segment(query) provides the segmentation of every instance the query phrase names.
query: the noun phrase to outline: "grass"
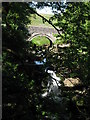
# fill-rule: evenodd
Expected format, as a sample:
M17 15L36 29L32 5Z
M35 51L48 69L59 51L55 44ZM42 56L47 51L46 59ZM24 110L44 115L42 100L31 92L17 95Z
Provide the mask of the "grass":
M31 26L37 26L48 27L52 27L50 24L46 22L44 24L42 18L34 14L33 14L30 19L31 21L30 27ZM54 15L46 14L40 14L43 16L47 19L50 20L48 19ZM54 20L54 22L55 22L55 21Z
M49 39L44 36L38 36L32 39L32 43L37 45L40 46L46 45L50 45L50 43Z

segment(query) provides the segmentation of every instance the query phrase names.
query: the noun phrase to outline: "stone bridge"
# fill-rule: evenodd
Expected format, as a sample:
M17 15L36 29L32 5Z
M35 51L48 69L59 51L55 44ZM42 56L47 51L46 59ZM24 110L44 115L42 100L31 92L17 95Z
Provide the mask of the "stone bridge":
M50 41L50 42L54 43L56 39L53 35L53 34L57 34L58 33L54 28L48 27L35 26L31 26L28 28L30 35L31 33L31 35L27 41L31 41L34 37L39 36L43 36L47 37Z

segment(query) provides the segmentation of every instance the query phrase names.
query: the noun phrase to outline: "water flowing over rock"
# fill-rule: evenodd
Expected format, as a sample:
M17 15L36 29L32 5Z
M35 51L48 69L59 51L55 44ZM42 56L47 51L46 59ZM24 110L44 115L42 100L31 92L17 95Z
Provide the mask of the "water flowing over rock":
M61 90L59 88L61 85L60 81L62 80L60 78L56 76L55 72L53 70L45 69L45 73L46 71L49 75L48 82L46 90L46 92L42 94L42 96L43 98L48 97L48 96L53 98L53 100L57 102L57 101L61 101L61 95L60 97L61 93Z

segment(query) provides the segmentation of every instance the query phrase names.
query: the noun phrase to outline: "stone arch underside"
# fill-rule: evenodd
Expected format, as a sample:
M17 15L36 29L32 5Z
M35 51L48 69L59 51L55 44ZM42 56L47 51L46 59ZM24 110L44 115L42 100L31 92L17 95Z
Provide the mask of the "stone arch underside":
M50 43L50 47L52 44L53 43L54 43L56 39L57 38L53 36L53 34L57 34L57 31L53 28L49 27L35 26L30 26L28 29L28 30L31 35L27 41L31 41L34 37L39 36L44 36L49 39Z
M32 39L38 36L44 36L49 39L50 43L50 47L52 44L53 43L55 42L55 38L50 34L46 34L38 33L34 33L30 36L32 37L28 37L30 38L26 41L32 41Z

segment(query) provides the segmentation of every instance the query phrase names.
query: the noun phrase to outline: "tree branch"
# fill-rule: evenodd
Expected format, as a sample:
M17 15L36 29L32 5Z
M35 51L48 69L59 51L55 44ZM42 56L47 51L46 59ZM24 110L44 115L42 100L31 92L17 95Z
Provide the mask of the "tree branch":
M56 31L57 29L58 34L61 35L61 33L59 33L63 30L62 29L58 29L51 21L47 19L43 16L35 11L34 9L30 8L31 11L36 14L44 20L46 21L44 22L47 22L55 28Z

